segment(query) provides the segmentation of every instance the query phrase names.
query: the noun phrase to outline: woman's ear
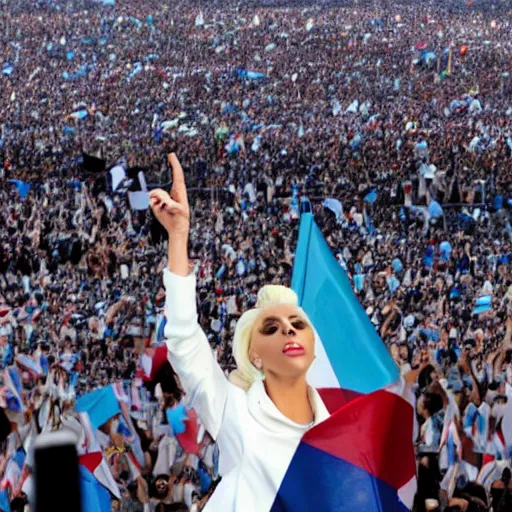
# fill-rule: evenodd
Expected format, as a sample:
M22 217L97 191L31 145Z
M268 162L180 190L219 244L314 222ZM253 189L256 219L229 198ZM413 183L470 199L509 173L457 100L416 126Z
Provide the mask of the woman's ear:
M257 370L261 371L262 369L262 361L258 354L254 351L250 351L249 356L249 358L252 364Z

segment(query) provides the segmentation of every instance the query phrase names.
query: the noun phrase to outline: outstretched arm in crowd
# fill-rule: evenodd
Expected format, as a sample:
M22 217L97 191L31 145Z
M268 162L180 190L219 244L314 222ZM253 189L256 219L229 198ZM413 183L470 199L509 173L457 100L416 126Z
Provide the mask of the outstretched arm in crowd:
M164 272L164 283L166 290L166 312L167 322L165 333L169 361L178 375L185 392L190 396L192 404L202 422L211 436L227 449L230 456L240 456L240 445L236 440L236 433L230 432L229 436L221 436L225 422L226 410L232 403L230 398L236 390L227 380L221 368L215 359L206 337L197 320L196 293L196 279L189 266L188 251L189 223L190 213L183 171L177 157L173 154L168 158L173 170L173 186L170 195L162 190L153 190L150 195L151 206L156 217L169 234L168 267Z
M382 324L381 333L381 337L384 338L388 333L389 327L391 323L396 316L400 311L398 307L396 305L394 300L392 300L385 309L390 308L388 315L385 320L383 326Z
M115 322L117 316L128 303L128 298L124 297L110 307L107 311L105 318L105 322L107 326L112 326Z
M463 372L470 376L472 385L471 392L469 396L469 400L479 407L481 402L480 389L478 381L475 375L469 358L467 354L463 354L459 362L460 367Z

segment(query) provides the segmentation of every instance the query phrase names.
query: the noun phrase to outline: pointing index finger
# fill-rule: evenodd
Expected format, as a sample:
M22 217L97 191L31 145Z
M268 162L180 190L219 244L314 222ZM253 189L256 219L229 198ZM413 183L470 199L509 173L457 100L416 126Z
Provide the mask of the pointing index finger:
M172 169L173 180L174 182L178 182L182 181L184 184L184 175L182 167L175 153L170 153L168 156L168 161Z
M168 157L168 161L172 168L173 181L172 190L176 195L176 197L180 203L184 204L188 203L187 195L186 186L183 169L175 153L171 153Z

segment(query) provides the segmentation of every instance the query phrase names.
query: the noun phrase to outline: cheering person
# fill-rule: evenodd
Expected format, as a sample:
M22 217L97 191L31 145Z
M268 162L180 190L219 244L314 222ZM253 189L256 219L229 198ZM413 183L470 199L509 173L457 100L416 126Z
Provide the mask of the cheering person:
M330 416L318 392L307 384L306 375L315 357L315 333L306 315L297 305L297 297L291 289L281 286L265 286L260 290L256 307L244 313L237 323L233 343L233 350L238 369L228 379L215 359L206 337L197 320L196 297L196 278L191 269L188 258L188 242L190 226L190 212L183 170L175 154L170 154L169 160L173 173L173 185L170 195L162 190L153 190L150 195L151 207L156 217L167 231L169 239L168 267L164 272L167 323L165 333L169 359L205 428L219 445L219 468L222 480L204 510L212 512L265 512L269 511L293 455L304 433Z

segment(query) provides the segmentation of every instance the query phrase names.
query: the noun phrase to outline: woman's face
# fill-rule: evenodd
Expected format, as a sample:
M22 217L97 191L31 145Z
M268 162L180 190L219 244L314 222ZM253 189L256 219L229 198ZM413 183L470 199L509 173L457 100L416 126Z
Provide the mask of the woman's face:
M314 346L315 342L313 329L296 306L283 304L268 307L262 310L253 328L249 353L250 360L256 368L261 369L265 375L272 375L279 378L298 378L305 374L314 360Z

